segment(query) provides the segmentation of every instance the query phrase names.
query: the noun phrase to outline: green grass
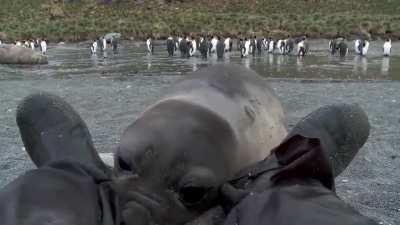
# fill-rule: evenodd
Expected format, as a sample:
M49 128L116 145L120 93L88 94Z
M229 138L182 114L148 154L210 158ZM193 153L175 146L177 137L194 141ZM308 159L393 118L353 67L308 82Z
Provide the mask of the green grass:
M108 32L121 32L124 38L144 39L149 34L161 39L171 33L184 33L189 34L210 33L235 36L242 34L254 34L279 37L287 34L298 35L306 34L313 38L329 38L338 34L345 35L350 38L357 35L365 35L372 38L385 37L400 38L400 1L394 0L278 0L206 0L175 2L168 4L155 0L145 0L143 4L131 3L135 1L122 0L111 5L97 5L94 0L83 0L79 3L65 5L61 3L50 3L54 0L2 0L0 11L0 32L6 33L9 40L36 38L46 38L52 41L77 41L91 39Z

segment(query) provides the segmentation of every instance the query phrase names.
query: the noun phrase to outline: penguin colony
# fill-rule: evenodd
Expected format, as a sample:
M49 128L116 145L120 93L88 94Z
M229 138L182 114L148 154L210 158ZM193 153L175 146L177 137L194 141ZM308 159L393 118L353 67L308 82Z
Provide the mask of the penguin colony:
M213 54L216 54L218 59L222 59L225 53L233 51L233 39L229 37L223 39L219 36L215 36L208 38L203 36L196 38L188 36L184 38L180 36L176 37L169 36L166 41L167 52L169 56L174 56L178 50L181 56L186 58L200 55L204 60ZM260 38L254 37L248 38L240 38L236 40L236 50L240 52L242 57L260 55L264 52L271 54L294 55L301 57L306 56L309 52L310 47L306 37L293 38L289 35L286 39ZM103 36L92 41L89 46L91 54L97 54L98 51L105 51L107 48L107 44L110 44L113 50L117 52L119 39L106 40ZM346 56L349 52L348 42L342 36L329 41L329 50L332 55L338 55L342 57ZM47 51L47 40L38 40L14 41L14 45L41 51L45 55ZM368 52L370 44L369 40L357 39L354 42L354 54L362 56L366 56ZM386 57L391 56L392 44L391 39L385 39L382 49L382 55ZM150 36L146 41L146 52L150 55L154 53L154 47L152 38ZM3 42L0 39L0 46Z
M236 50L240 52L242 58L244 57L260 55L264 52L270 54L293 55L301 57L306 56L309 52L310 48L309 43L306 37L294 38L289 36L285 39L261 38L254 37L250 38L241 38L236 40ZM223 39L218 36L207 38L203 36L196 38L188 36L185 38L179 36L175 38L169 35L166 42L167 51L169 56L174 56L177 51L179 51L181 57L187 58L198 55L205 59L215 53L218 59L222 59L225 53L233 51L233 39L229 37ZM339 37L329 41L329 50L332 55L338 54L339 56L344 57L349 53L348 43L344 37ZM368 52L370 44L368 40L356 39L354 42L354 54L362 56L366 56ZM386 39L382 47L382 53L385 57L390 56L392 47L391 39ZM146 41L146 45L148 54L153 54L154 50L152 38L148 38Z
M34 40L30 40L20 41L18 40L12 43L13 45L22 47L26 48L30 48L33 50L39 50L42 54L46 54L47 50L47 40L43 39L42 40L38 39ZM6 44L4 41L3 43L1 39L0 41L0 45L5 44Z

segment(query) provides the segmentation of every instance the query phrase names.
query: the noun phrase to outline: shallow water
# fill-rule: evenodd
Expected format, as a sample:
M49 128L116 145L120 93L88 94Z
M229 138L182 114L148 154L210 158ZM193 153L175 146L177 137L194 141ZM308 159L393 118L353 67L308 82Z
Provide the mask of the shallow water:
M33 66L19 65L0 65L0 80L41 79L51 78L60 79L68 79L76 77L97 78L128 79L132 76L143 75L155 76L166 75L181 75L212 64L231 62L237 64L242 64L257 71L262 76L275 79L290 79L321 80L355 80L359 81L372 80L400 80L400 74L396 71L400 71L400 42L393 43L392 57L381 57L381 50L382 42L372 42L367 57L355 56L352 51L353 43L349 41L350 54L344 58L329 55L327 40L314 40L310 42L311 53L305 57L274 55L263 53L263 55L254 57L240 58L239 52L228 53L223 60L217 60L215 54L207 60L202 60L200 56L184 59L179 56L179 51L174 58L167 57L167 52L163 42L156 42L155 47L155 53L151 55L146 55L144 43L136 42L123 42L118 53L114 54L111 49L107 49L106 53L99 53L93 56L89 52L89 43L51 45L48 52L49 60L49 65L37 65Z

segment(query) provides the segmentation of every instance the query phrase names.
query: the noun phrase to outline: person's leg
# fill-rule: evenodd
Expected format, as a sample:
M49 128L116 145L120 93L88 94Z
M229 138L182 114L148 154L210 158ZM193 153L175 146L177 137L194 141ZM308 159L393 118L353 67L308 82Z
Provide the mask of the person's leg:
M93 146L89 132L84 122L68 103L56 96L46 93L39 93L27 97L20 103L17 113L17 121L25 147L32 160L39 168L28 172L9 184L0 191L0 212L1 224L10 225L69 224L85 225L90 224L112 224L117 218L115 197L110 189L111 170L104 165Z
M309 114L298 122L290 131L280 146L273 150L271 155L264 160L253 165L238 173L236 177L233 181L240 181L243 176L245 181L250 173L254 176L262 174L264 171L268 171L272 168L277 168L281 167L276 158L277 155L290 155L295 154L296 150L290 150L298 147L299 143L293 142L293 137L298 136L308 139L318 140L322 151L320 155L324 157L324 161L313 162L312 160L308 162L314 167L318 166L329 167L333 177L335 177L346 168L366 141L369 135L370 125L367 117L364 111L356 104L336 104L324 106L318 109ZM302 154L306 153L311 148L308 142L300 142L303 146L304 150ZM304 165L307 165L308 161L304 160ZM239 184L240 188L245 188Z
M357 105L333 105L316 110L299 122L280 145L272 151L271 155L264 160L243 171L233 180L221 188L221 201L228 215L224 225L254 225L258 224L269 225L293 225L297 224L318 225L322 224L329 225L371 225L376 223L360 214L336 196L334 182L334 177L345 168L367 139L369 132L369 124L365 114Z
M295 225L299 224L316 225L377 225L376 222L362 215L339 198L335 193L333 175L325 152L319 139L303 137L297 134L284 141L264 163L270 165L269 169L257 174L252 175L247 178L243 177L241 181L237 181L232 184L227 184L220 189L228 212L224 225ZM245 189L237 189L233 186L239 186Z
M108 224L113 225L117 220L114 198L115 198L109 190L108 183L108 176L101 171L94 167L91 168L76 162L59 161L50 163L38 169L30 171L15 180L0 190L0 219L2 225L41 225L45 224L54 225L104 225Z
M41 92L27 97L19 104L17 112L17 122L25 149L28 153L34 163L39 167L53 161L64 160L72 160L86 164L91 164L109 174L111 170L103 163L93 145L90 133L85 123L78 114L69 104L59 97L45 92Z
M367 116L358 104L334 104L322 107L314 111L305 117L294 126L286 138L287 139L297 134L307 137L320 139L323 149L326 150L333 170L334 177L338 176L349 164L368 138L370 129L370 125Z

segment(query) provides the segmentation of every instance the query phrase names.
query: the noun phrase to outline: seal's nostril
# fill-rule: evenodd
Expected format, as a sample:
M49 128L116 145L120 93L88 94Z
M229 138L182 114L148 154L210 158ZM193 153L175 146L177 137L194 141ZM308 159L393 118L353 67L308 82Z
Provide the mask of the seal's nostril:
M190 205L200 202L204 197L207 191L207 189L203 187L188 186L180 189L180 196L182 200L183 200L185 204Z
M118 164L120 169L124 171L131 171L132 169L128 162L127 162L123 159L120 157L118 157Z

